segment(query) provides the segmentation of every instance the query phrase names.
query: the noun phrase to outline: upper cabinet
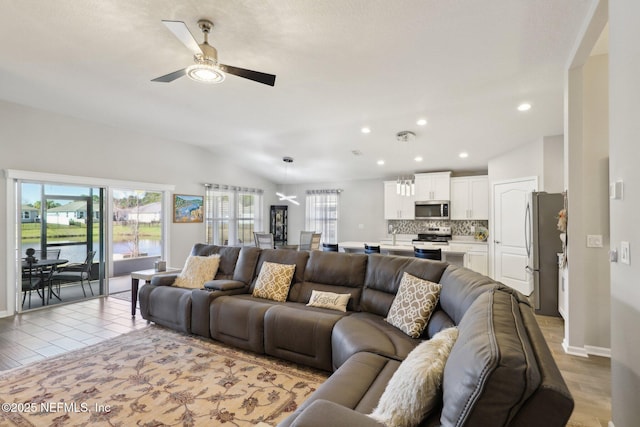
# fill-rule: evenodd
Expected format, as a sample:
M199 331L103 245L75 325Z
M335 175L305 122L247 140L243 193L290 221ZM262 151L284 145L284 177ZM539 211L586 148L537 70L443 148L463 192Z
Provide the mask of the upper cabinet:
M476 220L489 220L489 193L488 176L472 176L470 177L459 177L451 178L451 191L450 216L451 220L465 220L469 219Z
M397 219L411 220L415 219L415 206L416 196L405 196L397 194L397 181L384 181L384 219L389 220L399 220Z
M434 200L450 200L451 193L450 191L451 171L445 172L429 173L419 174L415 174L415 200L419 201Z

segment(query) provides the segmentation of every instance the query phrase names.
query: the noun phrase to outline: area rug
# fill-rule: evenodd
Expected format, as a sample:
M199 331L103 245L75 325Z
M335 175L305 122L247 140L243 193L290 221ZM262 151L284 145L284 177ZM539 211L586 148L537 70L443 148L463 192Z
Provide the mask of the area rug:
M16 369L0 375L0 426L83 426L94 425L117 426L194 426L229 425L233 426L274 425L288 416L327 378L328 374L266 356L245 352L213 341L185 335L154 325L71 353Z

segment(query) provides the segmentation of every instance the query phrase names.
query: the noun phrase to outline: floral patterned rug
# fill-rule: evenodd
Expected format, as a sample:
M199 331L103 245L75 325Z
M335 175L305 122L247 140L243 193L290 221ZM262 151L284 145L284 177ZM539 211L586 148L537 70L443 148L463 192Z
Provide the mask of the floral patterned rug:
M213 425L248 426L261 423L274 425L288 416L327 378L328 374L266 356L242 351L217 342L179 333L153 325L90 347L0 374L0 426L86 426L90 425L119 426L209 426Z

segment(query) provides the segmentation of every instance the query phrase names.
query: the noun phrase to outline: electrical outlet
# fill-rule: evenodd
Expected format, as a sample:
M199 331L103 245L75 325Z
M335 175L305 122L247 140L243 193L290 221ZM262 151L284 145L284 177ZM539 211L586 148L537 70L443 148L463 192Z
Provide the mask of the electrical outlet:
M603 242L602 235L587 235L587 247L594 248L599 248L603 247Z
M629 265L630 263L630 246L629 242L625 241L621 241L620 246L620 261L621 263Z

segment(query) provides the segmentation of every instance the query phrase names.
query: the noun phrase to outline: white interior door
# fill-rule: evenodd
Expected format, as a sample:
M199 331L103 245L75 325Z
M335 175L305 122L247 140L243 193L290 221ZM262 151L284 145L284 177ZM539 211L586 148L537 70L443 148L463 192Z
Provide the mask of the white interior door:
M530 295L534 289L531 275L527 273L526 268L528 261L525 245L525 213L528 199L530 193L537 190L537 177L495 183L493 187L494 214L493 227L494 279L510 286L526 295Z

